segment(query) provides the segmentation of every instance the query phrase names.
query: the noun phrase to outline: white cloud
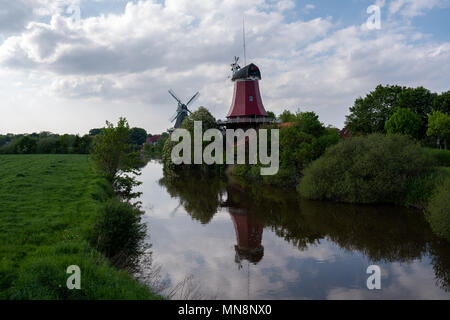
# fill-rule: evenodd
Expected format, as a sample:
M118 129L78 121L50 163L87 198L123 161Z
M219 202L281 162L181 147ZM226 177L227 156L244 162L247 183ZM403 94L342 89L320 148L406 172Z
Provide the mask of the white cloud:
M390 2L389 9L389 14L399 14L405 17L411 18L422 15L428 10L440 5L449 4L448 0L438 1L440 0L394 0Z

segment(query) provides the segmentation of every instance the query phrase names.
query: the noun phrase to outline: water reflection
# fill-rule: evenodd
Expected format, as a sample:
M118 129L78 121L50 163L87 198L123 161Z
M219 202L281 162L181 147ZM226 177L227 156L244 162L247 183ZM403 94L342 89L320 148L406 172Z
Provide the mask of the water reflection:
M263 257L264 253L264 248L261 243L262 243L263 225L257 216L245 203L239 195L243 195L243 191L239 190L237 185L227 185L227 200L220 203L221 207L226 208L230 214L235 229L237 242L235 246L236 255L235 256L235 261L242 269L242 261L246 260L256 265Z
M172 282L180 281L183 276L192 274L203 280L204 286L220 298L295 298L385 298L389 299L430 298L449 298L450 268L449 243L434 238L420 212L392 206L360 206L301 200L296 196L295 192L246 184L241 181L229 181L213 176L187 174L175 180L162 177L160 164L150 163L144 170L143 201L153 207L147 217L155 252ZM380 264L383 272L383 290L378 292L368 291L365 286L367 265ZM187 213L191 221L186 220L182 210Z

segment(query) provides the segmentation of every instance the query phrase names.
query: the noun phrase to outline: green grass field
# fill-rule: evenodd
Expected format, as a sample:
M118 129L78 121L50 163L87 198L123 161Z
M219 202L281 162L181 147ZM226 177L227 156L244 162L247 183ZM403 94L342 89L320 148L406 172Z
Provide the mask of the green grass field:
M95 199L106 196L105 181L97 177L88 156L80 155L0 155L0 299L151 299L156 297L146 288L125 272L117 270L85 241L93 226L93 220L101 203ZM67 290L66 282L69 275L66 271L69 265L78 265L81 270L81 290Z

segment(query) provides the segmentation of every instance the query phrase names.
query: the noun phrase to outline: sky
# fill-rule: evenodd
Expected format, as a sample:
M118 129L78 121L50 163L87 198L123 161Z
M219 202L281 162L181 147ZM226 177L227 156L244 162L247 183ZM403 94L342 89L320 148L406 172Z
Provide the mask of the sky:
M311 0L305 1L279 0L158 0L136 1L114 0L0 0L0 134L41 132L85 134L91 129L104 126L106 120L114 122L125 116L132 127L143 127L150 133L160 133L173 126L169 119L176 109L176 103L167 92L171 88L183 99L187 100L198 90L202 96L191 106L192 112L200 106L207 107L217 119L224 119L231 104L233 89L230 67L235 55L244 60L242 23L245 16L246 51L247 63L253 62L259 66L263 77L259 84L265 108L278 114L286 109L316 112L324 124L342 128L349 109L357 97L364 96L380 84L395 84L407 86L423 86L434 92L450 91L450 0ZM369 28L367 22L371 15L367 10L372 4L380 7L381 29Z

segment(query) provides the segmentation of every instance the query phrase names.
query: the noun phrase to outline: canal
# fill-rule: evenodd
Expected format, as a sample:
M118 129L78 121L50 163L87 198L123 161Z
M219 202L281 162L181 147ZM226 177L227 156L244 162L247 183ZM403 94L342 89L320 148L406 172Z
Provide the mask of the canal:
M151 246L153 265L161 266L160 276L169 286L174 287L189 278L204 297L223 299L450 299L450 247L448 243L433 236L420 211L390 206L362 206L302 200L298 198L296 192L252 185L247 186L218 177L203 177L192 175L172 180L164 177L161 163L153 161L148 163L139 179L144 183L140 186L142 206L145 211L143 218L148 230L147 241ZM368 290L366 283L369 276L366 272L369 265L378 265L381 269L381 290Z

